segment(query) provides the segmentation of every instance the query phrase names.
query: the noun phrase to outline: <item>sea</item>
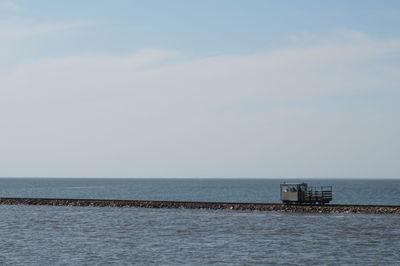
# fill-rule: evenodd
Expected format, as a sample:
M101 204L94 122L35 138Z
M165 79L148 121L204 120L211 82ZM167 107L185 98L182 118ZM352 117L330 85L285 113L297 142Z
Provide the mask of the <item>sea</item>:
M400 216L388 214L322 214L251 211L125 208L7 205L0 205L0 265L400 265ZM164 179L80 178L0 178L0 197L82 198L158 200L249 202L279 202L279 184L283 181L294 182L303 181L311 185L333 185L333 203L400 205L400 179L305 179L299 180L257 179Z

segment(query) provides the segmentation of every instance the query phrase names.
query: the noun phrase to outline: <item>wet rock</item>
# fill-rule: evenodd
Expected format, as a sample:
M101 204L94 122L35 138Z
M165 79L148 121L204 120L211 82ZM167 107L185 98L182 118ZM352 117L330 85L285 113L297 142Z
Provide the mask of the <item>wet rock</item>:
M157 208L176 208L199 209L217 209L226 210L277 211L292 212L315 213L364 213L387 214L400 214L400 206L368 205L333 205L315 206L293 205L286 205L278 203L235 203L213 202L190 202L168 201L153 201L131 200L111 200L89 199L60 199L38 198L0 198L0 204L14 205L18 204L31 205L75 206L106 207L126 207Z

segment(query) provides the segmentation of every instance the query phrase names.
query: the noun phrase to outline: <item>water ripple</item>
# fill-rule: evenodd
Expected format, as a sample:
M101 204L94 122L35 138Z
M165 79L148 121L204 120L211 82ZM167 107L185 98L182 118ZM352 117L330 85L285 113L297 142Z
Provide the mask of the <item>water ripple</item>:
M346 214L337 215L323 214L312 215L269 212L162 209L59 207L50 206L0 206L0 265L133 265L204 265L208 264L225 265L279 264L284 265L314 264L333 265L337 264L358 265L364 264L395 265L400 261L398 250L400 246L400 217L396 215Z

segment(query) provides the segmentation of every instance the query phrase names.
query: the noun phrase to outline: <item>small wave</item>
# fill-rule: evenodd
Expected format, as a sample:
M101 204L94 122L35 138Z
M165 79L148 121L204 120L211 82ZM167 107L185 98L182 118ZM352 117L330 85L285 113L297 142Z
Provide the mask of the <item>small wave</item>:
M68 189L92 189L96 188L96 189L100 188L104 188L100 186L76 186L74 187L65 187Z

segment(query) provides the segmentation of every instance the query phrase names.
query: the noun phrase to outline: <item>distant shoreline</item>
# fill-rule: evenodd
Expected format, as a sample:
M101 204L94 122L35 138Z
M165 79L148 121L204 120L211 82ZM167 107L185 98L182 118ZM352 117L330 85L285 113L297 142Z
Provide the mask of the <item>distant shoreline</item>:
M116 207L151 208L199 209L230 210L234 210L269 211L278 211L304 213L360 213L383 214L400 214L400 205L363 205L341 204L317 205L287 205L279 203L254 203L232 202L203 202L181 201L165 201L143 200L121 200L99 199L45 198L16 198L4 197L0 199L0 205L40 205L63 206L99 207Z

